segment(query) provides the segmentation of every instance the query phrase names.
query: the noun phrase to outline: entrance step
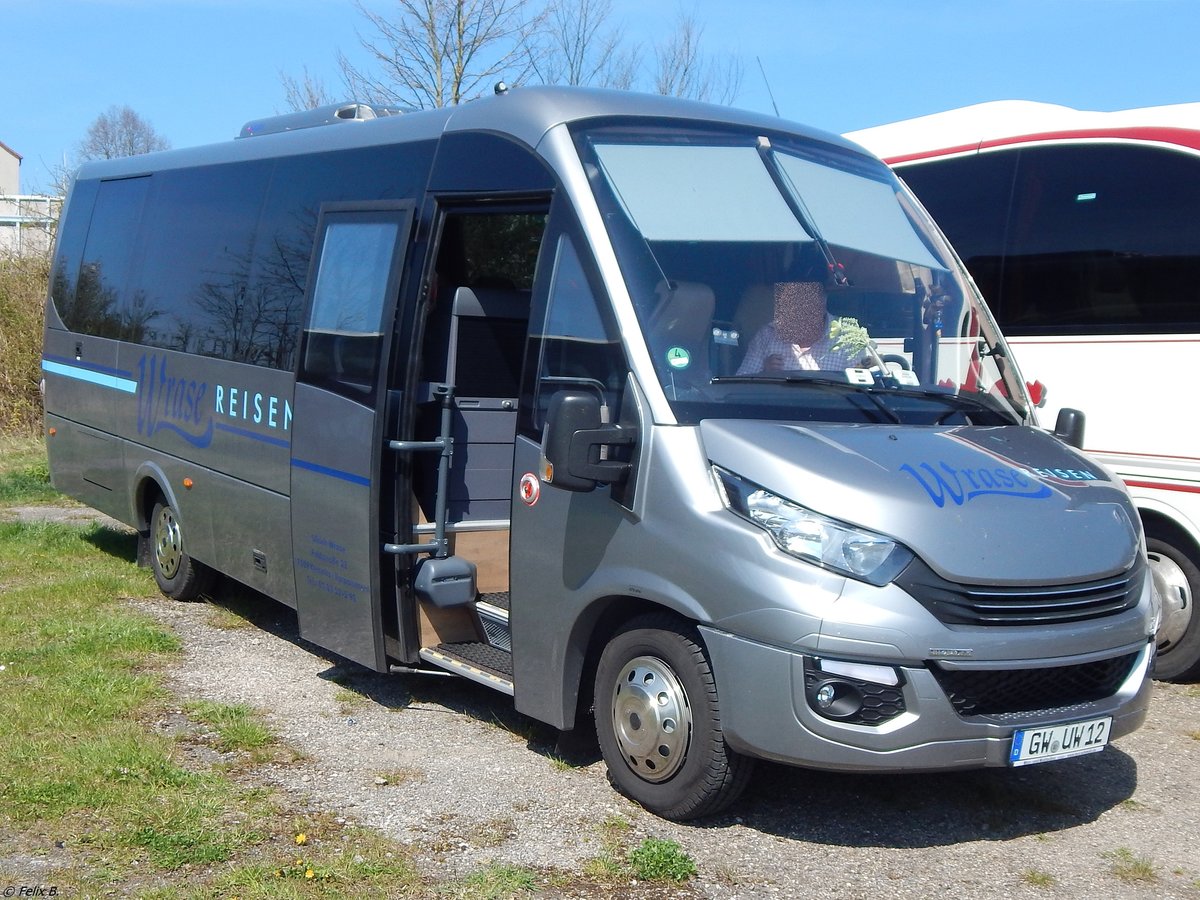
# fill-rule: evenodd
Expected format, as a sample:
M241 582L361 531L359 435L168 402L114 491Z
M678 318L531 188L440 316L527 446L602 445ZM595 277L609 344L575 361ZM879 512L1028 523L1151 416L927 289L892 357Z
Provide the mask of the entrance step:
M509 625L509 592L481 594L476 603L476 608L490 645L505 651L511 652L511 637Z
M423 648L419 651L421 658L448 671L498 690L511 696L514 692L512 656L510 652L484 642L462 642L458 643L442 643L435 647Z

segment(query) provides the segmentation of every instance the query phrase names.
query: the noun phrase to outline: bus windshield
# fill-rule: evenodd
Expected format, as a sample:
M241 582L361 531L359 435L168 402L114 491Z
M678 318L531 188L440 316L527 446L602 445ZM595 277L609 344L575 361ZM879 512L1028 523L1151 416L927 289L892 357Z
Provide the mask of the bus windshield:
M994 324L937 231L886 166L862 153L794 136L665 128L607 127L580 132L577 142L612 237L660 382L679 422L694 423L709 417L919 424L1009 424L1026 419L1021 385Z

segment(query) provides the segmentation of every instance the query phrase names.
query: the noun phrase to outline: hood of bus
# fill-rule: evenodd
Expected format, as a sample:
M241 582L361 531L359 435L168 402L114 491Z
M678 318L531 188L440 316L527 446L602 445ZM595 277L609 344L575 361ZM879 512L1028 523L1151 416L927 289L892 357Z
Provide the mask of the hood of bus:
M1123 485L1097 464L1045 432L1029 427L932 427L861 425L808 425L742 420L702 421L701 434L709 461L786 499L830 517L882 533L903 543L943 577L963 583L1063 584L1110 576L1132 566L1139 551L1135 512Z

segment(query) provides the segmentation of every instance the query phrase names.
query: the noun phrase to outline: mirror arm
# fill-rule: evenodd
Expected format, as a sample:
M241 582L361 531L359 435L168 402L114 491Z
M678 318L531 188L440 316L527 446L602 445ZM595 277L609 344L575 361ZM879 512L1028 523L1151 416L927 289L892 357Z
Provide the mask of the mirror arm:
M582 478L586 478L602 484L615 484L627 477L632 465L622 461L598 459L600 446L625 446L635 444L638 438L638 429L616 425L607 425L597 429L586 429L575 431L571 436L567 467L570 474Z

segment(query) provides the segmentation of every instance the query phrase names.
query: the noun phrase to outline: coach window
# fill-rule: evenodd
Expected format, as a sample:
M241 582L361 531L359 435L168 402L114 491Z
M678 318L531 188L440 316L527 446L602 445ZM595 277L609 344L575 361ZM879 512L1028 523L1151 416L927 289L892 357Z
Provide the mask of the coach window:
M101 182L86 244L74 299L64 317L65 323L71 330L111 338L128 338L129 306L128 285L137 245L137 234L150 181L149 176Z
M1025 321L1039 326L1034 333L1089 333L1170 331L1195 326L1200 265L1194 248L1200 245L1200 186L1193 157L1178 152L1135 146L1086 145L1030 148L1021 153L1009 239L1004 302L1009 311L1017 303Z
M367 403L374 394L382 346L383 318L389 296L396 291L395 261L402 225L398 213L362 214L336 213L327 215L308 323L305 331L301 375L308 382Z

